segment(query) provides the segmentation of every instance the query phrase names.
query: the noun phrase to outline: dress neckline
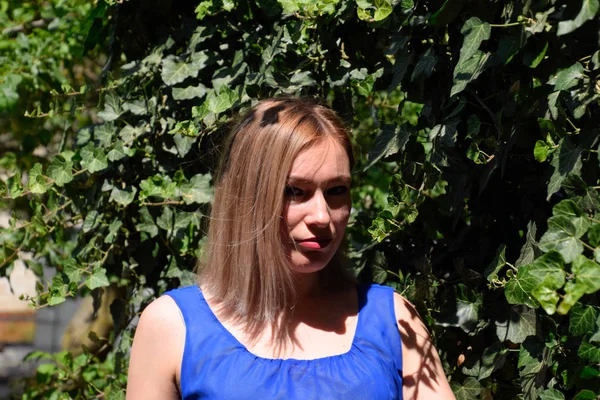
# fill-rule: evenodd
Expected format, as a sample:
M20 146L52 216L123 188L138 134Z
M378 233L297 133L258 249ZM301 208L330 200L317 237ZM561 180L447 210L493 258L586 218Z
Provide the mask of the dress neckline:
M294 363L312 363L321 361L334 359L346 356L352 353L356 346L361 328L363 309L366 304L366 285L355 285L357 300L357 320L355 329L349 349L343 353L309 359L287 358L273 358L260 356L253 353L242 343L224 326L210 306L200 287L196 286L202 298L211 317L218 327L235 346L245 353L257 360L261 360L267 362Z

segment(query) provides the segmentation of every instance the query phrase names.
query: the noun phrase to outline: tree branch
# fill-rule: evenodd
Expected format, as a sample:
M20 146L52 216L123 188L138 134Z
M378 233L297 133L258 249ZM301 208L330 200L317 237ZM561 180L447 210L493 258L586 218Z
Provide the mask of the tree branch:
M2 30L2 34L6 34L8 35L17 33L22 32L28 29L35 28L46 28L51 20L47 19L40 19L28 23L16 25Z

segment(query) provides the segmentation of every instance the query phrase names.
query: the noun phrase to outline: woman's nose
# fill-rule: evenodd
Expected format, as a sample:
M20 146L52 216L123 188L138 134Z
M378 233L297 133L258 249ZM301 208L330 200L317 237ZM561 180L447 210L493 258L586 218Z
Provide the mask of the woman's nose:
M321 227L328 226L331 220L330 217L330 210L327 201L324 196L322 192L316 192L313 196L312 201L308 203L308 208L306 219L306 224Z

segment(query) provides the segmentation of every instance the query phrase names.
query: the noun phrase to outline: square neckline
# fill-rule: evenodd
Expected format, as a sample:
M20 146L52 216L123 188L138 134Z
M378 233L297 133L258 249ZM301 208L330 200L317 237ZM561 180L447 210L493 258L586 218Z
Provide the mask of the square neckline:
M355 329L349 349L340 354L336 354L320 357L307 359L295 358L275 358L259 356L251 351L224 326L208 303L199 285L195 285L211 317L216 324L219 330L223 332L229 340L241 351L257 360L268 362L293 363L312 363L339 358L350 355L356 347L363 319L362 312L364 308L367 300L365 287L368 286L362 284L354 285L356 291L357 303L357 321Z

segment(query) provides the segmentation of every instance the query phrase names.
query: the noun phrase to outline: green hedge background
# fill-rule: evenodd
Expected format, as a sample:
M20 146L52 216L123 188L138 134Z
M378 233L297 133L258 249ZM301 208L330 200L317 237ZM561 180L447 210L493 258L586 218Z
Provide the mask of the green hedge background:
M193 281L193 263L202 250L206 216L212 197L212 176L224 134L235 116L260 98L287 94L319 97L345 119L362 154L354 175L353 212L348 233L350 253L360 280L389 284L415 304L430 328L457 399L594 399L600 396L600 236L599 159L600 40L599 1L377 0L206 0L202 1L80 0L4 0L0 2L0 155L2 208L12 211L11 227L0 230L0 276L9 275L14 261L28 253L26 265L40 277L37 297L28 299L34 307L56 306L69 297L92 296L95 307L111 311L111 320L86 338L86 347L54 354L33 353L28 358L46 360L24 387L24 399L124 398L128 354L134 329L130 321L161 292ZM42 265L56 269L56 277L44 279Z

